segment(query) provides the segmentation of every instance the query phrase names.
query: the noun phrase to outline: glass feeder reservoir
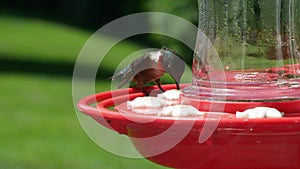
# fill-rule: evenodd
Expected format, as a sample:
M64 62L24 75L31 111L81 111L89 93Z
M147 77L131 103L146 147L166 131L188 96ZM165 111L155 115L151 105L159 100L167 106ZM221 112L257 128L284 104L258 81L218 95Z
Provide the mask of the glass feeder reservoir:
M233 1L227 0L198 0L199 10L199 30L195 50L192 69L193 73L192 84L185 89L182 100L184 103L194 105L200 109L208 110L214 107L215 111L221 111L216 106L212 106L211 103L222 103L224 109L229 102L233 108L228 111L239 110L256 106L282 105L279 103L287 102L292 111L299 112L300 88L300 52L299 48L300 42L300 1L296 0L237 0ZM203 38L202 34L206 34L206 38ZM210 102L208 105L203 104Z

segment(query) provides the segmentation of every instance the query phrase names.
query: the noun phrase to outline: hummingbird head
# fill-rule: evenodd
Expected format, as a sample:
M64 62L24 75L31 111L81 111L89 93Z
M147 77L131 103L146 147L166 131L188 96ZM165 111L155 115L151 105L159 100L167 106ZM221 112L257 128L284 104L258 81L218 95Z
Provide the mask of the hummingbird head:
M166 73L167 73L175 80L177 87L178 90L179 88L179 83L182 76L184 72L185 68L185 62L182 60L180 55L176 52L167 48L162 48L163 60L162 59L163 65L163 67Z

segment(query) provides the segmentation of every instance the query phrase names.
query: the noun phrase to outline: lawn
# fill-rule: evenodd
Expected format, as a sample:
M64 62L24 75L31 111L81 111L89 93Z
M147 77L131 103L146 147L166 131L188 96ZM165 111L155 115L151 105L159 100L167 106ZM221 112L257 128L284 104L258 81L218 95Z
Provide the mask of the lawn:
M72 77L73 67L81 48L92 33L65 25L34 19L13 17L9 16L0 16L0 92L1 104L0 133L1 137L0 142L0 169L36 169L43 168L47 169L66 168L80 169L84 168L91 169L101 168L106 169L127 169L131 168L150 169L155 169L164 168L144 159L132 159L116 156L102 149L93 142L86 134L81 127L78 120L73 106L72 97ZM109 54L111 59L121 59L117 53L121 53L125 55L142 47L129 42L119 44L115 50ZM97 80L97 91L109 90L109 81L105 81ZM111 61L107 60L102 64L108 76L114 69L115 64L107 64ZM103 43L110 40L103 37Z

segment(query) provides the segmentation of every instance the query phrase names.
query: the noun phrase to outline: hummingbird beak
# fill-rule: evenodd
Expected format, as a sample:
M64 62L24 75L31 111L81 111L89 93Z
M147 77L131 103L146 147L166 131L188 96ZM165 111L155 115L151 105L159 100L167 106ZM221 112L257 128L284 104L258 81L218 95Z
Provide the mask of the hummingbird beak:
M177 90L180 90L180 86L179 85L182 74L178 76L172 76L171 74L171 76L174 80L176 84Z
M180 55L176 54L177 53L172 52L172 55L168 55L168 56L164 58L163 66L166 73L167 73L174 79L176 84L177 90L180 90L180 85L179 87L180 80L185 70L185 62L181 59Z
M177 90L180 90L180 85L179 87L180 80L184 72L185 68L185 65L182 61L180 64L176 64L171 66L168 66L168 70L167 68L166 71L174 80L176 84Z

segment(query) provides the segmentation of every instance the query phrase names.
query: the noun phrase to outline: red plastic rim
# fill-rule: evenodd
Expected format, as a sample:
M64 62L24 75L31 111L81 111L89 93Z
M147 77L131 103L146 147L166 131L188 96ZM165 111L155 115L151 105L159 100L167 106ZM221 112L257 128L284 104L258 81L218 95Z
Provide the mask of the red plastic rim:
M90 116L95 119L99 122L99 119L104 119L109 122L114 121L116 122L113 128L120 133L127 134L126 123L134 123L120 113L116 110L111 108L118 104L128 101L140 96L145 96L139 89L133 88L127 88L99 93L85 97L78 102L77 106L80 111ZM300 113L291 113L282 118L258 119L238 119L233 115L227 114L223 115L221 120L218 125L221 127L236 127L243 128L247 126L257 125L268 126L279 126L277 128L281 131L285 130L284 125L290 126L296 123L300 123ZM151 123L153 127L157 126L158 127L162 125L168 125L172 124L176 121L180 120L183 125L192 121L196 121L196 123L202 123L209 120L213 121L215 119L211 119L192 117L185 117L181 118L173 117L167 117L161 116L156 119L155 122ZM153 119L153 115L146 115L133 113L125 116L135 118ZM167 90L176 88L176 85L163 85L163 88ZM158 87L148 87L147 90L154 93L158 91ZM237 104L228 103L228 107L233 107ZM253 106L257 106L257 103L249 103ZM97 103L97 106L93 106L91 105ZM180 87L184 87L188 85L183 85ZM208 101L206 104L210 104Z

